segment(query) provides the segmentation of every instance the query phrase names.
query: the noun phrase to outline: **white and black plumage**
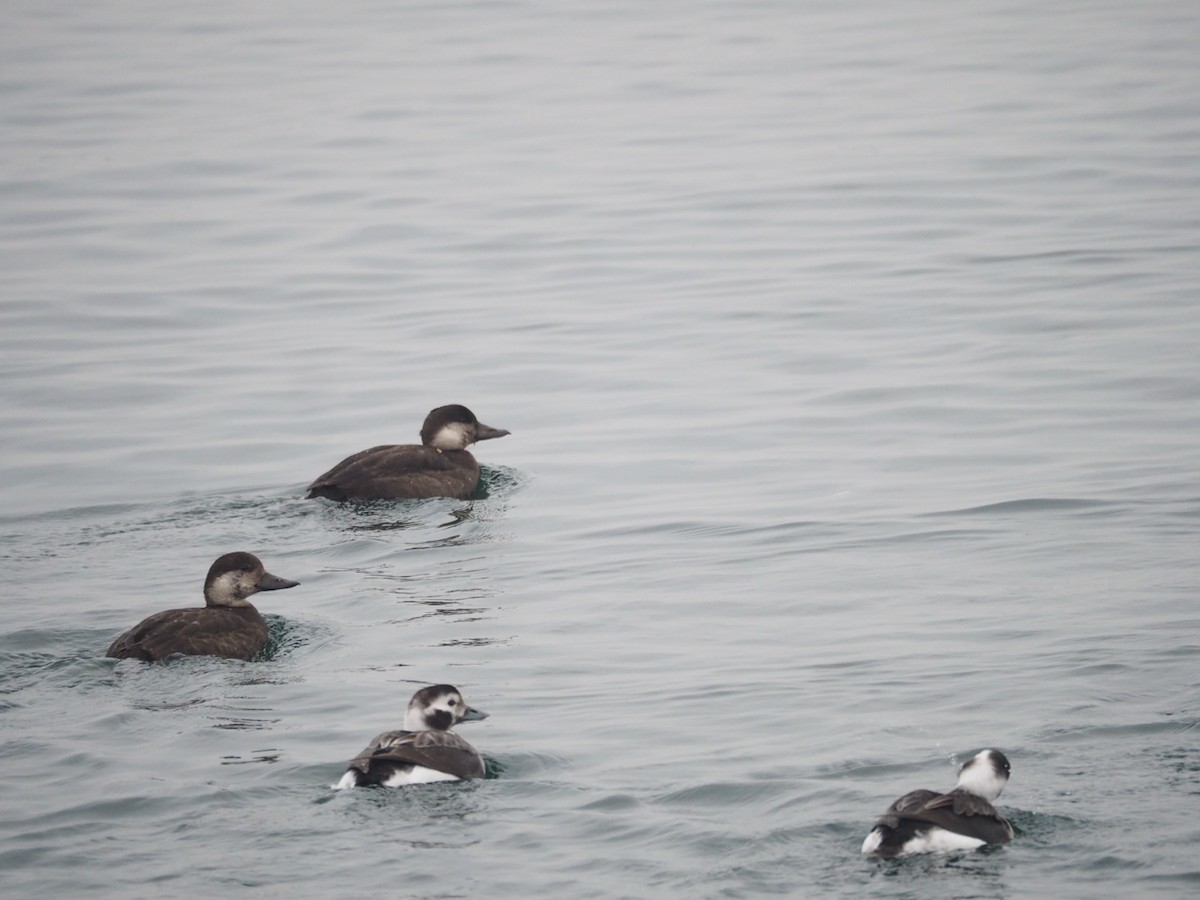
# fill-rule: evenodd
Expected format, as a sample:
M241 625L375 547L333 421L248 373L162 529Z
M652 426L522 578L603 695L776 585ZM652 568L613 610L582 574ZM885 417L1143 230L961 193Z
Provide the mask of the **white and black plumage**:
M352 455L312 482L307 489L309 498L325 498L337 501L395 500L440 497L470 499L479 487L480 471L477 461L465 448L473 443L505 436L509 431L480 423L470 409L460 405L447 405L432 410L426 418L420 433L421 445L381 445Z
M402 730L386 732L375 737L367 747L349 763L349 768L335 787L339 789L370 785L395 786L483 778L485 773L483 758L470 744L449 729L458 722L483 720L487 714L469 707L456 687L441 684L423 688L414 694L407 709Z
M246 598L260 591L277 590L294 587L299 583L267 573L260 559L250 553L235 552L221 556L210 567L204 586L205 607L171 609L154 614L117 638L108 649L106 656L157 661L174 654L214 656L249 660L263 650L268 640L267 623Z
M862 845L862 853L885 858L918 853L976 849L987 844L1005 844L1014 837L1013 826L993 808L992 803L1000 796L1010 777L1010 764L1004 754L994 749L984 749L962 766L955 789L945 794L927 790L913 791L896 800L880 818Z

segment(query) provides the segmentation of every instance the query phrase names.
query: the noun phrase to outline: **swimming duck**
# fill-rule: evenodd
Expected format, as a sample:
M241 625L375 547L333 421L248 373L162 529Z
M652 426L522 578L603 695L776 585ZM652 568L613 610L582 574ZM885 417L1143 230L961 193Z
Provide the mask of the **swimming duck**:
M472 443L506 436L509 431L480 423L470 409L460 405L448 405L431 410L420 431L421 445L381 445L352 455L312 482L307 489L309 499L321 497L337 501L356 500L385 500L442 497L470 499L478 488L480 473L479 465L466 447Z
M206 606L166 610L152 615L116 639L108 649L106 657L159 661L173 654L202 655L248 660L263 650L268 640L268 625L256 609L246 598L260 591L291 588L299 583L267 573L260 559L250 553L234 552L219 557L209 569L204 586Z
M469 707L458 690L451 685L439 684L420 689L413 696L407 708L402 730L386 732L376 736L364 750L349 763L349 767L335 788L340 789L371 785L394 786L483 778L485 770L482 757L468 742L449 730L456 722L486 719L487 714Z
M962 766L955 788L946 795L927 790L912 791L895 801L881 817L862 845L862 853L887 858L910 854L957 850L973 850L985 845L1008 843L1014 836L1013 826L990 805L1000 796L1009 779L1011 766L1004 754L994 749L984 749Z

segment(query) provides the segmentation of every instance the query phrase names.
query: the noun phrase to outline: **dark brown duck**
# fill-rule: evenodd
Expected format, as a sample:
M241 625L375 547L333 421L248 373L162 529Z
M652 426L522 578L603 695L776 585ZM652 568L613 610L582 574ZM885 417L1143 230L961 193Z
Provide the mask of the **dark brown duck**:
M245 599L259 591L289 589L299 583L267 573L259 558L249 553L233 552L218 558L210 568L203 587L206 606L165 610L149 617L116 639L108 649L106 656L157 661L174 654L203 655L249 660L262 651L268 642L268 625L256 609Z
M325 498L337 501L413 499L440 497L471 499L478 487L481 469L472 454L465 449L470 444L509 435L509 431L480 423L470 409L460 405L447 405L432 410L426 418L420 433L421 445L381 445L352 455L312 482L308 488L308 498Z

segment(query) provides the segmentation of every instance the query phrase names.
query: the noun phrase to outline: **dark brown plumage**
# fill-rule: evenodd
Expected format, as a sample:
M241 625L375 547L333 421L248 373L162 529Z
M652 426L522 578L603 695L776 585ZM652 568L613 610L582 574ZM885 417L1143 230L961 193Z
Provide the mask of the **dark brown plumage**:
M299 583L267 573L259 559L250 553L236 552L219 557L211 566L204 585L206 606L166 610L152 615L116 639L108 649L106 656L158 661L174 654L203 655L249 660L265 649L268 638L267 623L246 598L260 591L290 588Z
M479 465L466 447L472 443L504 436L510 432L480 423L469 409L460 405L448 405L431 410L421 428L421 445L380 445L352 455L312 482L308 488L308 498L325 498L337 501L415 499L438 497L470 499L478 488L480 473Z

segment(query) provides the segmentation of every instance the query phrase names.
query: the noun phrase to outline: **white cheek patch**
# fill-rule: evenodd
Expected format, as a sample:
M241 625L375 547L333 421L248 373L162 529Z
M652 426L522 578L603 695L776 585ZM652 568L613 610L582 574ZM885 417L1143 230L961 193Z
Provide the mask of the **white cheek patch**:
M212 595L225 605L234 606L245 605L245 599L251 595L258 592L258 579L255 573L241 570L222 573L212 582L211 591Z
M440 428L431 441L431 447L443 450L457 450L465 448L471 442L467 424L461 423L450 423Z
M348 770L342 777L339 782L331 786L333 790L347 790L356 787L356 775L355 770Z
M875 853L879 848L882 843L883 834L879 829L875 829L868 835L864 841L860 853L869 855Z
M231 596L236 592L237 586L236 572L224 572L215 581L213 586L216 593L222 596Z

